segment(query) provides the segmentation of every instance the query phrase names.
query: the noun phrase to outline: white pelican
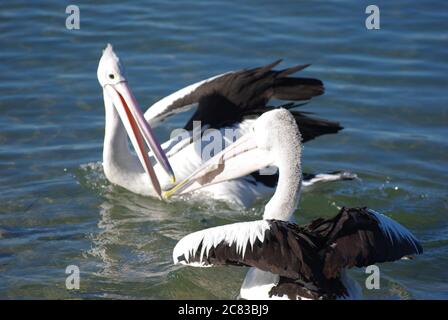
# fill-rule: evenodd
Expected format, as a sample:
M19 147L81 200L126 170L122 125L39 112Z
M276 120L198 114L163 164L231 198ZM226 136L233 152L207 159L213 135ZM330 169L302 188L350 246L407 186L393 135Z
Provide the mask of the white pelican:
M122 186L138 193L161 196L161 189L158 178L155 173L144 144L146 142L153 152L155 157L167 174L175 181L174 174L164 152L157 141L149 125L146 121L128 85L118 58L112 50L112 46L108 45L104 51L97 70L97 78L103 90L106 118L105 133L103 153L103 164L105 175L111 182ZM127 132L138 156L133 155L129 150L126 132Z
M204 186L234 178L267 165L276 165L279 169L279 177L277 189L265 208L262 220L230 224L207 229L190 234L179 241L173 251L173 262L192 266L205 267L216 265L233 265L254 267L249 270L240 291L240 297L244 299L326 299L359 297L356 283L345 275L346 268L367 266L376 263L396 260L405 256L422 253L422 248L414 236L401 225L386 216L366 208L342 208L336 216L330 219L320 218L303 227L290 222L293 213L299 200L301 180L301 155L300 134L294 119L287 110L275 110L264 114L254 123L253 130L206 163L190 176L179 184L171 193L179 193L191 191Z
M316 79L291 77L287 77L308 65L298 66L279 71L271 69L281 61L259 68L225 73L186 87L162 99L150 107L143 117L138 105L129 88L119 59L109 44L105 49L99 63L97 74L99 82L103 88L105 108L105 133L103 153L103 166L106 177L114 184L119 185L135 193L160 197L160 192L172 186L174 175L179 179L185 178L203 163L203 157L190 138L181 140L174 138L164 143L161 150L149 126L156 125L171 115L188 109L193 105L198 104L197 111L184 127L189 130L193 129L193 121L201 121L202 129L217 129L224 138L226 130L233 129L236 137L245 134L258 116L272 109L266 105L271 98L298 101L308 100L324 92L322 81ZM272 194L277 182L277 175L264 176L257 173L252 173L247 176L203 189L202 192L215 198L231 202L248 207L255 199ZM324 134L335 133L342 129L338 123L311 117L304 112L292 111L295 119L302 129L303 140L307 141ZM355 178L352 174L344 172L334 172L329 174L309 175L308 184L323 181ZM211 130L205 130L200 143L205 144L217 138ZM146 140L158 163L151 162L152 154L146 154L144 144ZM126 133L128 134L137 153L136 157L129 149ZM161 169L169 174L160 174ZM191 130L188 137L195 135ZM291 103L287 107L295 107Z

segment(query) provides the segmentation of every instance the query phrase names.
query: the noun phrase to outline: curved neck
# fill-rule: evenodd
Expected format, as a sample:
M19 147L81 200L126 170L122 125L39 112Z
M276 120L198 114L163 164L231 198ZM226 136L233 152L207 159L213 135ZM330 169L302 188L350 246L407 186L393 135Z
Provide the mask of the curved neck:
M103 151L103 160L105 165L108 165L118 161L119 159L118 155L126 155L131 156L130 151L128 145L127 137L125 128L121 121L118 113L115 109L112 102L106 93L104 94L105 114L105 131Z
M277 187L275 193L265 207L263 219L274 219L286 221L290 220L298 204L300 197L300 191L302 182L301 175L302 177L301 168L301 146L299 142L298 149L293 142L292 144L287 147L290 151L285 155L281 157L277 163L277 165L279 172L279 177Z
M133 157L129 149L128 140L125 127L121 121L120 117L108 95L105 92L104 97L104 105L106 114L104 139L103 154L103 159L104 165L111 165L126 166L126 161Z

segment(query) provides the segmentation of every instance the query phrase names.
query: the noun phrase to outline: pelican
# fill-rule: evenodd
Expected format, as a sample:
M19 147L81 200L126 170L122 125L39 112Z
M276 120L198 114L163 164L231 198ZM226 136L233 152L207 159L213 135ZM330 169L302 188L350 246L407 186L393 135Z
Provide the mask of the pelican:
M145 147L145 142L152 151L159 165L171 179L175 183L175 175L165 154L152 131L151 127L144 118L139 106L129 87L119 60L113 51L112 46L108 45L104 51L97 70L97 78L103 89L103 94L106 117L105 133L103 153L103 166L106 177L113 183L117 184L137 193L148 194L160 197L161 193L161 186ZM128 134L138 156L131 153L128 147L127 133Z
M361 267L422 253L422 247L409 230L387 216L366 208L342 208L336 216L330 219L320 218L302 227L290 221L300 198L301 174L301 136L295 120L288 111L280 109L265 113L254 122L252 130L199 168L189 177L179 183L170 193L190 192L205 186L241 176L267 165L276 165L279 169L279 177L276 191L265 207L262 220L236 223L206 229L187 235L178 242L173 251L173 263L199 267L222 265L251 266L241 288L240 297L244 299L345 299L360 298L360 289L356 282L347 276L345 270L354 266Z
M201 122L202 134L201 145L216 139L216 129L221 135L222 143L230 143L250 129L253 123L262 113L273 109L266 104L272 99L295 101L305 101L324 92L321 80L288 76L303 69L309 65L302 65L278 71L272 69L281 61L257 68L225 73L196 83L179 90L155 103L143 115L138 104L129 87L121 62L109 43L104 50L98 66L97 74L98 80L103 89L105 109L105 132L103 152L103 166L105 175L109 181L137 194L160 197L162 191L170 188L174 183L175 176L181 180L187 177L206 160L198 150L194 138L194 124ZM249 207L255 199L272 194L277 183L278 175L261 175L257 172L205 188L198 192L216 199L232 202L244 207ZM179 137L173 137L160 146L152 131L152 127L159 124L171 115L188 110L197 104L197 110L185 126L187 137L179 141ZM338 123L311 117L306 112L291 111L296 121L302 128L303 141L307 141L324 134L336 133L343 128ZM310 175L305 185L310 185L322 181L353 179L356 175L343 171L326 174ZM229 141L224 138L227 130L233 130L235 137ZM137 156L128 148L128 134ZM297 106L289 103L286 107L293 108ZM149 153L146 149L145 142L149 147Z

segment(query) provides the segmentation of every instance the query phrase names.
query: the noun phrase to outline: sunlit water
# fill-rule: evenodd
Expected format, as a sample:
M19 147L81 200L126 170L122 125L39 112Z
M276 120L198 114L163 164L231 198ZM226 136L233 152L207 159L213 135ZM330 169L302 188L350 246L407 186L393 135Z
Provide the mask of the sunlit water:
M324 117L340 121L347 128L337 135L323 137L306 145L304 152L304 166L309 171L344 169L355 171L363 179L359 182L342 182L318 186L303 195L296 217L301 224L318 217L334 215L340 206L368 206L389 215L410 229L422 242L426 253L412 261L381 264L381 290L365 290L366 297L375 299L448 298L448 194L447 189L448 165L447 57L448 40L447 3L441 0L410 3L406 1L376 1L381 10L381 30L368 31L364 26L366 2L312 1L283 4L252 0L243 4L226 1L151 1L127 4L121 1L95 5L77 0L81 13L81 30L65 29L65 6L63 2L40 1L33 4L2 1L0 8L0 298L235 298L247 269L234 267L199 269L172 266L171 251L177 241L189 232L216 225L260 218L263 203L248 211L235 210L222 203L179 200L166 203L132 194L107 182L101 168L104 110L101 91L96 79L96 67L102 49L108 41L112 43L125 64L132 89L141 104L147 106L176 89L221 72L268 63L278 58L285 58L285 65L313 63L303 74L323 79L327 94L312 101L306 108ZM76 264L81 269L81 288L77 292L65 289L65 267ZM187 114L170 120L156 131L164 139L189 118ZM363 270L350 272L363 286L366 276Z

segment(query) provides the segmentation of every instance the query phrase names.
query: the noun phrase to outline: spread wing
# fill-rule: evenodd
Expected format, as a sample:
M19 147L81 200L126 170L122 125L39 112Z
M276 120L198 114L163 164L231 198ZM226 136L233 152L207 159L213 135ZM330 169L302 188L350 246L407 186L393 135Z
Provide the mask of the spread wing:
M162 99L150 107L145 114L145 118L153 125L165 119L171 115L188 110L198 104L197 110L184 127L191 130L193 121L201 121L203 125L208 125L213 128L219 128L242 120L247 114L256 109L261 113L271 109L265 107L270 99L274 99L294 101L301 101L308 100L315 96L323 94L324 90L322 82L318 79L294 77L288 76L307 67L309 65L300 65L282 70L272 70L275 66L279 64L281 60L262 67L225 73L188 86ZM314 121L313 126L321 124ZM302 116L302 121L307 117Z
M398 260L405 256L423 253L423 249L418 241L410 231L394 220L382 214L367 208L342 208L338 215L331 219L318 219L306 227L307 231L317 234L326 239L326 246L322 249L323 263L323 272L327 278L332 278L338 276L342 268L361 267L383 262Z
M179 241L173 252L174 262L188 265L205 267L219 265L231 265L250 266L294 279L303 277L307 279L314 276L313 269L319 268L318 249L315 237L300 230L296 225L276 220L259 220L257 221L236 223L202 230L188 235Z
M396 260L408 255L422 253L422 247L412 233L397 222L381 214L366 208L344 208L332 219L318 219L304 227L280 220L264 220L236 223L207 229L190 234L179 241L173 252L173 262L194 266L233 265L251 266L291 279L299 279L319 284L325 283L333 278L337 278L343 268L367 266L376 263Z

